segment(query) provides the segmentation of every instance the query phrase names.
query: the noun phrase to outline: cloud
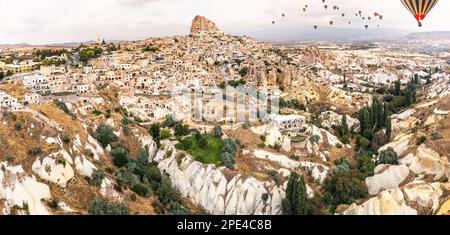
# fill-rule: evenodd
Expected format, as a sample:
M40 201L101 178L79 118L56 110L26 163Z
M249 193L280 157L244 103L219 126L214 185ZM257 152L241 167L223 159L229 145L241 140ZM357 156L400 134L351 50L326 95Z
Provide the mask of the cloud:
M0 16L0 30L1 34L0 43L16 43L20 42L43 43L62 41L78 41L94 39L99 35L108 39L123 39L144 38L152 36L178 35L187 33L192 19L197 14L206 16L214 21L220 28L229 33L233 33L245 31L249 32L263 30L269 30L274 27L285 28L289 31L298 27L308 27L314 24L326 26L330 20L336 21L336 27L359 28L365 24L353 14L360 9L367 14L371 14L375 11L382 12L384 16L382 27L395 28L411 30L419 30L413 18L400 2L396 0L326 0L330 6L339 5L340 11L324 10L321 1L317 0L104 0L100 1L82 0L73 1L69 0L22 0L18 1L0 0L0 5L4 10ZM450 6L450 1L440 1L425 21L422 30L450 30L450 14L446 13ZM308 11L304 14L301 9L308 3ZM342 10L349 18L343 19L340 15ZM352 20L355 24L348 25L347 20ZM275 26L271 24L272 20L278 22ZM286 13L286 18L282 18L281 13Z

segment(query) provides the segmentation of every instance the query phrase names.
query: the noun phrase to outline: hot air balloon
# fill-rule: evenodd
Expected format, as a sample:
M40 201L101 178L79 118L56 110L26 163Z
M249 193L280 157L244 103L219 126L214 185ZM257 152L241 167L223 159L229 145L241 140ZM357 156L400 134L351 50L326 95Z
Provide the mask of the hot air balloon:
M308 5L305 5L305 8L308 8Z
M369 22L371 19L370 15L368 18Z
M369 26L367 25L365 25L365 29L367 30Z
M332 27L334 22L332 21L331 21L329 22Z
M282 13L282 17L284 18L285 17L285 13Z
M380 25L377 25L377 27L380 27Z
M272 24L275 24L275 21L272 21Z
M350 20L348 23L349 24L351 24Z
M322 3L325 3L325 0L322 0Z
M383 19L383 15L379 15L379 19L382 20Z
M314 25L314 26L315 31L318 27L317 25Z
M355 15L356 16L358 16L357 12Z
M403 4L417 20L419 27L422 27L422 22L430 11L431 11L436 4L437 4L438 0L400 0Z
M343 16L341 17L345 17L345 13L340 14Z
M365 17L362 17L363 20L365 20Z
M374 14L375 17L378 17L379 14L376 12Z
M306 8L303 8L303 11L306 12Z
M362 13L361 9L359 12L358 10L358 14L361 15Z
M326 5L324 5L324 8L327 9L329 7Z

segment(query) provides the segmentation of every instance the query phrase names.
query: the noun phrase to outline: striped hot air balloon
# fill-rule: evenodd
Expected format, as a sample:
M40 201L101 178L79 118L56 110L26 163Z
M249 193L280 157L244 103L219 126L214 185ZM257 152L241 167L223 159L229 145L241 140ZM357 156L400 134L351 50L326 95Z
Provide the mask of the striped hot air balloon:
M436 4L437 4L438 0L400 0L403 4L410 12L416 19L418 22L419 27L423 26L422 25L422 22L430 11L431 11Z

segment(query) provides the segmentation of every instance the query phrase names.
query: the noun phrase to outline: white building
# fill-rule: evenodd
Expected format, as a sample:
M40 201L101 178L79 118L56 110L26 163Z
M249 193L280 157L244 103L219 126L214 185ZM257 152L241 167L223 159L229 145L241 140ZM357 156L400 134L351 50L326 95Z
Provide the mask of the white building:
M269 119L272 124L280 129L289 130L294 130L302 128L305 123L306 123L306 119L304 116L298 115L269 115Z

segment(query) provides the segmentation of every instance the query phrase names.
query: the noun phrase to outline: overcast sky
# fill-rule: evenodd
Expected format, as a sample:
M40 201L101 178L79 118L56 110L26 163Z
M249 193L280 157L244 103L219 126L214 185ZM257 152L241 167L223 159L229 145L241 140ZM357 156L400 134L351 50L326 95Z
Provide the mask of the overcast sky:
M258 31L282 26L296 27L316 25L325 26L332 19L337 27L362 27L365 23L353 15L360 9L367 15L378 11L383 14L384 18L380 26L386 28L397 28L418 31L417 24L412 16L404 7L399 0L325 0L329 6L328 10L324 10L321 0L95 0L0 0L1 11L0 16L0 44L23 42L37 44L95 40L99 34L102 38L111 39L140 39L156 36L188 34L191 21L195 15L203 15L211 19L224 31L229 33ZM450 30L449 0L441 0L427 17L420 31ZM308 3L308 11L304 14L301 9ZM330 8L335 5L340 6L340 11L335 11ZM349 18L343 18L339 15L345 12ZM286 13L286 18L282 19L281 13ZM372 20L371 25L380 24ZM352 20L352 25L347 24L348 20ZM277 22L274 26L272 20Z

